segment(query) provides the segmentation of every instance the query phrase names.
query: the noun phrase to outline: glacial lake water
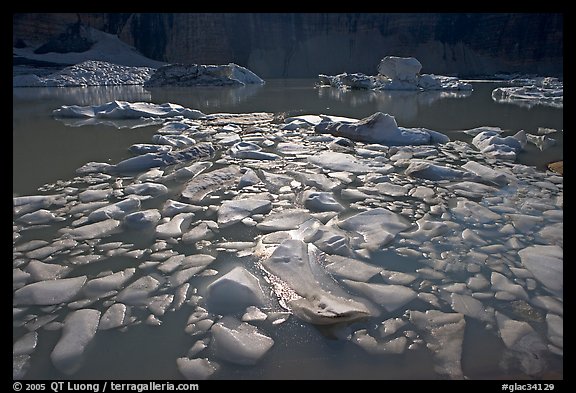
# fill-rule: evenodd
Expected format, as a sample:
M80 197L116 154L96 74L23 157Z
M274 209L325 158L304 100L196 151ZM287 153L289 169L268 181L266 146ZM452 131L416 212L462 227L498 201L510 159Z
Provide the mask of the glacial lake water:
M540 126L560 130L552 135L557 144L543 151L530 144L518 156L517 163L534 166L542 173L547 162L563 160L563 110L544 106L528 108L512 104L494 103L490 92L503 83L476 82L472 93L340 91L336 89L314 87L315 80L305 80L271 80L261 87L229 88L144 89L140 86L71 88L13 88L13 196L37 195L39 187L77 176L75 170L90 161L115 163L132 156L127 147L137 143L148 143L160 126L154 125L130 129L130 121L116 122L126 129L103 124L79 126L73 119L63 121L53 118L52 111L63 105L97 105L114 100L173 103L208 113L272 112L286 117L307 114L323 114L362 118L379 111L395 116L398 125L405 127L423 127L447 134L453 140L471 141L472 137L459 131L482 126L496 126L509 131L504 135L511 135L520 130L535 134ZM218 379L436 379L445 377L435 371L436 358L426 347L427 334L418 333L415 347L400 354L372 354L342 337L360 329L372 332L383 319L403 316L403 309L373 320L358 322L336 331L323 327L316 327L292 316L281 324L253 323L274 340L274 345L255 366L243 366L216 359L220 367L214 377ZM164 313L160 327L137 323L122 329L98 331L83 357L82 367L70 377L62 374L51 363L50 354L61 336L61 330L39 328L37 345L30 357L25 379L182 379L176 363L203 334L192 336L184 331L194 306L185 305L178 310ZM467 317L461 357L463 375L472 379L513 379L526 377L519 359L508 353L493 324ZM509 307L490 298L485 304L511 317L525 318L545 340L546 334L545 311L535 308L524 308L515 303ZM91 279L104 271L116 271L140 265L141 261L119 255L102 261L75 267L71 276L86 275ZM374 255L372 262L387 269L410 273L421 266L416 259L386 251ZM29 319L22 321L16 312L12 341L20 340L29 330L24 325L33 316L56 314L55 322L62 322L69 309L31 306L24 313ZM225 272L233 266L245 264L251 272L258 273L249 256L207 248L207 252L217 258L208 268ZM563 378L563 357L546 352L544 364L536 374L536 378ZM23 230L14 246L37 239L50 241L56 237L51 226ZM150 247L151 238L135 233L113 235L101 242L117 241L143 248ZM256 234L252 231L222 230L218 240L250 242ZM191 283L202 293L215 276L206 275L192 278ZM109 304L100 300L88 306L104 312ZM442 284L433 280L419 279L421 288ZM428 309L423 302L416 302L409 309L424 311ZM213 360L212 349L208 348L197 356ZM530 294L549 295L538 286L530 289ZM136 309L133 314L142 323L147 314ZM493 240L499 236L482 227L480 231ZM52 262L65 264L66 255L58 255ZM188 254L184 246L175 244L173 249ZM466 281L458 271L453 282ZM405 333L413 340L412 327ZM55 228L59 229L64 225L56 222Z

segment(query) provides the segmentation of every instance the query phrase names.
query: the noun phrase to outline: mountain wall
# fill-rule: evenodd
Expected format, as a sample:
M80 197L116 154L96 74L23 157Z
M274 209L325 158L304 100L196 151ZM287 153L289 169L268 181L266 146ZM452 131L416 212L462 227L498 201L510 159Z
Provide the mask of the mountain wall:
M40 46L65 31L70 24L81 23L117 35L150 58L170 62L216 64L233 62L246 67L265 78L315 77L320 73L361 72L375 75L378 61L386 55L415 56L423 65L422 72L464 76L486 75L501 72L514 72L561 76L563 72L563 15L540 13L444 14L440 13L211 13L119 13L13 14L13 45Z

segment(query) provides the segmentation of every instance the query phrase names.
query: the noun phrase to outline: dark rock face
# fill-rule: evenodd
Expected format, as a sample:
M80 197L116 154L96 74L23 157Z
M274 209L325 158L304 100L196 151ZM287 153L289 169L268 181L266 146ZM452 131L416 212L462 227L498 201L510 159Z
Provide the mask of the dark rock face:
M39 54L43 54L52 52L57 53L79 52L83 52L88 50L92 47L93 43L87 38L82 24L80 22L67 26L65 32L52 39L45 44L37 48L34 53Z
M344 72L360 72L370 75L376 72L374 65L385 56L417 57L424 66L421 72L448 75L470 76L491 74L499 72L524 73L559 76L563 73L563 14L516 13L478 14L399 14L369 13L341 14L331 13L279 14L177 13L87 14L13 14L13 43L20 39L31 45L44 43L60 34L71 24L79 22L115 34L148 57L173 63L222 64L233 62L248 68L262 77L314 77L320 74L336 74Z

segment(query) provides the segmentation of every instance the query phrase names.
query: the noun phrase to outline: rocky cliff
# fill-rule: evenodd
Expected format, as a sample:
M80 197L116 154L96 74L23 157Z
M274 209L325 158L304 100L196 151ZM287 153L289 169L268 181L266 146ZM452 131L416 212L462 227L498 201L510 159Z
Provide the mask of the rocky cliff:
M386 55L415 56L423 65L422 72L464 76L482 75L500 72L517 72L561 76L563 71L563 14L529 14L465 14L413 13L407 14L361 13L355 14L317 13L244 13L240 14L226 13L209 14L203 13L93 13L55 14L13 14L13 45L39 46L60 35L72 24L79 22L110 33L118 34L121 39L137 48L145 55L154 59L170 62L217 64L233 62L248 68L264 78L283 77L315 77L320 73L362 72L375 75L378 61Z

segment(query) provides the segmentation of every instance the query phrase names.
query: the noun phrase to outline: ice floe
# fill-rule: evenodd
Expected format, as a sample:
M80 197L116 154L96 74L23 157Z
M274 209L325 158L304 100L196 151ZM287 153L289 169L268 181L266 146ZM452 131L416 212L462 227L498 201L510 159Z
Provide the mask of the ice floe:
M210 307L216 310L229 310L238 308L242 309L248 306L262 306L265 302L265 296L258 279L243 267L239 266L213 281L207 288L207 300Z
M245 322L241 323L231 317L227 317L212 326L211 330L213 338L211 344L214 348L215 354L217 358L241 365L254 365L271 349L274 344L274 340L258 331L256 327Z
M102 105L88 106L79 106L75 105L62 107L53 111L54 116L58 118L76 118L137 119L144 117L166 118L176 116L182 116L189 119L197 119L205 116L202 112L195 110L185 108L177 104L157 104L146 102L138 102L132 103L124 101L113 101Z
M15 291L13 301L14 305L54 305L69 301L75 298L87 280L87 276L80 276L78 277L43 281L30 284L23 287Z
M508 103L530 108L536 105L541 105L559 108L563 108L563 83L556 78L550 77L545 77L532 80L516 80L510 81L514 84L522 84L522 86L504 87L498 87L492 91L492 97L495 102L502 103Z
M265 84L263 80L251 71L243 67L232 63L225 65L209 65L187 64L172 64L163 66L157 69L152 75L144 84L145 87L184 86L243 86L249 84Z
M155 68L145 67L134 67L115 64L104 61L89 60L70 66L46 76L39 76L32 74L13 76L13 87L74 87L124 85L141 85L151 77L155 72Z
M58 370L67 375L74 374L82 365L83 355L87 346L93 338L98 328L100 317L100 311L92 309L83 309L72 312L65 318L62 336L54 348L50 356L53 364Z
M178 369L185 378L189 380L203 380L207 379L219 369L218 363L209 361L207 358L199 358L191 359L183 357L176 360Z
M347 73L331 76L319 74L320 84L344 89L351 88L357 89L390 90L420 91L427 90L472 90L472 85L461 81L455 77L442 76L431 74L420 74L423 65L415 58L409 57L386 56L380 62L378 66L378 75L374 76L370 76L359 73L349 74Z

